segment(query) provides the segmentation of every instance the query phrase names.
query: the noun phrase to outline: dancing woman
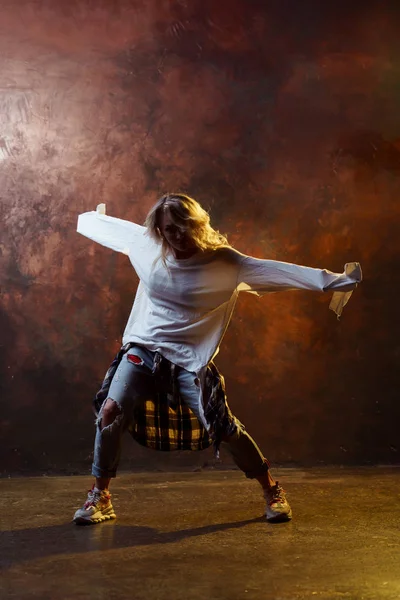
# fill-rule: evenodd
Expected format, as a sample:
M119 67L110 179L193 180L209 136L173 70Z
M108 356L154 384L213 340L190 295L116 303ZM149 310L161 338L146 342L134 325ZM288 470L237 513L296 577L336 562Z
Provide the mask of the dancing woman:
M266 458L244 427L234 416L227 405L222 378L212 363L231 318L239 292L244 291L261 294L286 290L311 290L321 292L334 291L331 307L339 315L362 276L359 263L349 263L341 274L319 269L271 260L262 260L245 255L232 248L225 237L211 227L208 213L195 200L184 194L169 194L163 195L150 211L143 226L105 215L105 205L99 205L98 210L79 215L78 232L107 247L127 255L140 280L136 295L123 337L123 348L119 356L118 365L98 413L92 473L96 479L83 507L76 511L74 518L76 524L96 523L115 517L109 490L111 478L115 477L119 461L122 435L134 422L136 409L147 399L156 395L161 363L164 381L166 371L170 389L194 414L218 447L221 442L225 442L236 464L248 478L256 479L264 490L267 521L288 521L293 515L282 487L273 478Z

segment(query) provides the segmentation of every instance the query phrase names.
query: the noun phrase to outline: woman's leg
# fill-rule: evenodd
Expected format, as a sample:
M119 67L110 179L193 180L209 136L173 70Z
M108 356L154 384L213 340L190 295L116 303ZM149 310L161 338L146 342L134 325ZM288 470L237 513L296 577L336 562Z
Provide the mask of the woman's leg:
M140 347L134 347L123 356L114 376L109 391L108 396L100 410L96 424L96 433L92 473L95 477L95 483L83 507L75 512L74 520L76 524L96 523L116 517L111 502L111 495L108 490L111 478L115 477L120 458L122 439L123 434L133 419L135 406L145 398L151 398L154 394L154 383L151 371L154 354Z
M135 405L139 402L154 395L154 383L151 371L153 358L152 353L141 347L132 347L123 357L115 373L109 390L108 397L101 408L96 424L96 432L92 473L96 478L96 488L101 489L107 489L110 479L115 477L120 459L122 439L123 434L133 419Z
M275 482L269 472L269 466L268 462L255 442L247 432L243 426L236 418L232 416L236 423L236 431L233 435L224 437L223 440L227 446L231 454L236 465L245 473L246 477L257 479L265 487L269 487L274 486ZM200 390L196 374L182 369L178 372L178 381L180 393L182 399L194 413L203 425L207 427L202 406L200 400Z
M286 499L284 491L274 479L269 471L269 463L254 440L247 432L242 424L232 414L232 418L236 421L236 432L232 435L223 437L223 441L229 450L236 465L243 471L247 478L258 480L264 492L264 496L267 502L266 514L269 521L285 521L291 519L291 509ZM198 386L196 374L182 369L178 375L178 380L181 397L202 423L204 423L204 412L200 400L200 390Z
M232 436L223 436L223 440L235 463L244 473L247 478L256 479L264 489L269 489L276 484L270 472L269 463L254 440L247 432L242 424L236 418L237 424L237 430Z

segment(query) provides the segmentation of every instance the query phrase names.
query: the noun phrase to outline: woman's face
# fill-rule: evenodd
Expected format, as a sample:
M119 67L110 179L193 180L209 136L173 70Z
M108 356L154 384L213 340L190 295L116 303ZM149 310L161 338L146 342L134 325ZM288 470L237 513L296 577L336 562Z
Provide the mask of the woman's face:
M159 231L170 247L175 258L180 259L189 258L198 251L198 249L190 233L190 229L183 226L177 226L172 219L169 211L167 210L163 212L162 211L159 222Z

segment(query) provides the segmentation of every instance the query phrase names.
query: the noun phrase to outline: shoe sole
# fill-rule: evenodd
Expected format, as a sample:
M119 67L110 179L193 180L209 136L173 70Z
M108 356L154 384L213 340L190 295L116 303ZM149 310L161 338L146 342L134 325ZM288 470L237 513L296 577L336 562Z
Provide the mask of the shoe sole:
M73 522L77 525L88 525L97 524L103 522L107 520L112 520L116 518L116 514L115 513L111 513L94 519L90 518L78 517L73 519Z
M270 523L287 522L291 520L292 518L292 512L291 512L287 514L283 514L268 518L268 515L266 518L267 522Z

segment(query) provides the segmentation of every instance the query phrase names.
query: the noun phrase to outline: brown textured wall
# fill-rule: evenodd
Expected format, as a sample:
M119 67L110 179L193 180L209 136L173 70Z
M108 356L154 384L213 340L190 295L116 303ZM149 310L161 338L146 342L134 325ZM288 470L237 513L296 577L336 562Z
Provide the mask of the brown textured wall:
M400 58L399 13L394 2L317 2L241 0L174 2L155 0L0 1L0 166L1 232L0 376L1 390L0 424L2 471L47 469L72 472L88 462L92 446L91 397L120 340L137 282L127 260L75 234L76 215L105 200L109 214L141 222L160 192L185 189L210 209L215 224L229 235L238 250L255 255L340 270L347 260L361 260L366 280L354 295L340 323L328 309L329 298L308 293L286 293L262 299L242 298L217 362L226 375L231 405L272 460L284 463L397 462L400 450L398 435L399 344L397 308L399 288ZM131 462L146 466L202 463L205 456L161 457L130 446Z

